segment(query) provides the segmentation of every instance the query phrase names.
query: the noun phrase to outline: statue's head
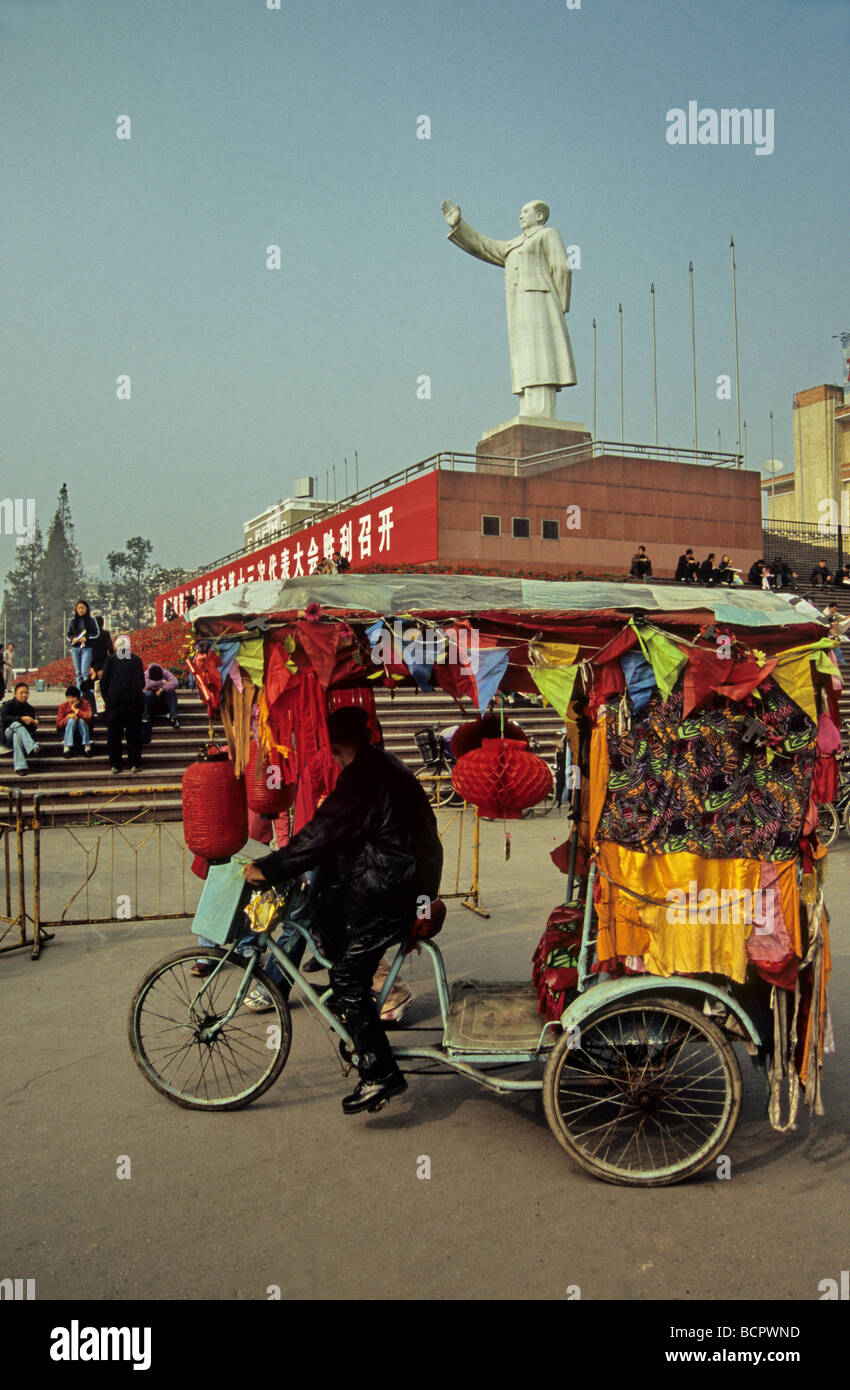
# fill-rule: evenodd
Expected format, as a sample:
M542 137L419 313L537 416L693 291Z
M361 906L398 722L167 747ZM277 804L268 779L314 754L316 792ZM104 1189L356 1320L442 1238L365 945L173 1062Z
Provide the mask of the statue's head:
M545 224L549 217L550 211L548 205L539 200L527 203L521 210L519 219L522 230L530 230L536 226Z

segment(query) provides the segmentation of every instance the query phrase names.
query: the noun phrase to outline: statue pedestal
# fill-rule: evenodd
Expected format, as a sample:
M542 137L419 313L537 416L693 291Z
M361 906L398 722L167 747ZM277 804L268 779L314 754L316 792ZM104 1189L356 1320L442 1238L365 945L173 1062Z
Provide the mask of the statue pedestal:
M476 446L476 471L486 471L490 460L522 460L591 442L591 435L582 423L547 419L528 416L519 416L483 433Z

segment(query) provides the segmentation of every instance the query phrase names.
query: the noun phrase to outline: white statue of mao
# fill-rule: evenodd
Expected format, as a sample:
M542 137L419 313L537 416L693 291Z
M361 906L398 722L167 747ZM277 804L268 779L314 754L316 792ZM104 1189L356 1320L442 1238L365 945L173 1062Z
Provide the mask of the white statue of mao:
M489 263L504 266L509 347L513 393L520 397L519 415L555 419L556 392L578 382L565 316L569 309L572 273L562 239L556 229L546 226L550 208L539 200L524 205L519 216L522 235L503 242L480 234L462 219L460 207L447 200L442 203L442 211L450 228L449 239L466 252Z

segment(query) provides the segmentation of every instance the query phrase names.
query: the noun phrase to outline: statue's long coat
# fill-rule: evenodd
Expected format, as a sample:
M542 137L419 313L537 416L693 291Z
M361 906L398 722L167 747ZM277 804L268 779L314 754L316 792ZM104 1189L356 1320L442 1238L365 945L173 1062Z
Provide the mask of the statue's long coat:
M543 226L508 241L500 241L482 235L462 219L448 238L466 252L489 263L504 266L512 390L516 394L531 386L552 385L559 388L577 383L574 358L564 315L569 309L572 273L562 239L554 228Z

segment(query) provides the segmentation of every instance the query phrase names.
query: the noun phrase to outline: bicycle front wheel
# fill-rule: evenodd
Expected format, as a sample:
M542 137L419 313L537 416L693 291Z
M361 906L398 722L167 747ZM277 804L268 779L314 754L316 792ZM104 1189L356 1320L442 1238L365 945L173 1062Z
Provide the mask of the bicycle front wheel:
M260 985L268 997L270 1007L262 1013L253 1012L243 1003L232 1017L215 1029L231 1008L246 972L246 961L216 948L183 948L154 965L138 987L129 1010L128 1029L131 1051L143 1075L156 1090L183 1107L204 1110L231 1110L241 1108L262 1095L277 1079L286 1061L291 1043L291 1020L288 1007L277 986L258 968L251 977L251 991ZM212 962L213 972L200 979L189 973L198 958Z

